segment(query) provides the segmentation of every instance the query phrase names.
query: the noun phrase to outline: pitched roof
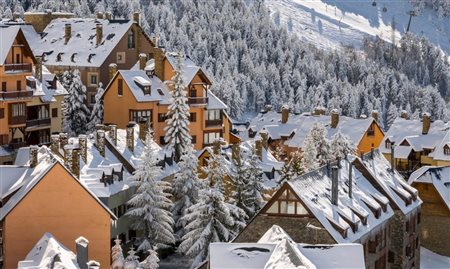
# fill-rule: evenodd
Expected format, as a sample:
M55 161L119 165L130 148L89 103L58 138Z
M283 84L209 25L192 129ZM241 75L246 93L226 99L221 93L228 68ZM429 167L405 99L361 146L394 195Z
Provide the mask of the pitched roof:
M210 84L210 80L202 70L202 68L196 65L189 57L190 56L185 56L182 60L181 66L182 65L183 80L185 84L185 85L189 85L197 74L198 74L200 71L202 75ZM177 65L177 57L178 53L174 52L167 52L165 56L174 70L176 70L175 69Z
M421 183L429 183L433 185L443 200L449 211L450 209L450 166L443 167L429 166L425 166L420 168L413 173L411 175L408 181L409 184L413 184L414 182Z
M450 140L450 130L448 130L444 137L436 146L433 152L432 152L428 155L434 159L434 160L449 161L450 161L450 155L444 153L444 149L446 145L449 146Z
M10 50L13 43L17 36L20 29L20 26L9 26L2 24L0 24L0 38L1 42L0 51L0 65L3 65Z
M135 98L137 102L147 102L156 101L162 104L169 104L171 97L171 95L166 85L156 76L149 77L144 70L119 70L119 72ZM151 89L150 94L145 94L142 87L150 85Z

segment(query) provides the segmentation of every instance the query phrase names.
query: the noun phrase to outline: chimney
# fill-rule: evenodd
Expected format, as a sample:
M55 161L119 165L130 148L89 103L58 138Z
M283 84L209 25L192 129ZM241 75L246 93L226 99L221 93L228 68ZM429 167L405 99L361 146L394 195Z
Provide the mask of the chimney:
M80 148L76 147L75 146L72 150L72 157L71 170L74 175L78 178L80 177L80 163L79 165Z
M400 113L400 117L404 119L409 119L409 116L407 111L406 110L402 110Z
M69 43L68 42L71 37L71 25L70 23L66 23L65 26L65 32L64 36L65 40L65 44Z
M76 252L77 264L79 265L80 269L88 269L88 248L89 242L86 238L82 237L80 237L75 240L76 246Z
M99 269L100 267L100 263L94 260L92 260L87 263L88 269Z
M331 166L331 177L332 183L331 192L332 190L331 196L331 200L332 204L338 206L338 168L337 166L333 166L332 168Z
M16 20L20 19L20 13L16 11L16 12L13 13L13 21L18 21Z
M143 53L140 53L139 56L139 66L140 70L145 70L145 69L147 62L147 54Z
M134 152L134 130L135 122L129 122L127 126L126 127L126 145L128 149L132 152Z
M31 145L29 148L29 158L30 164L28 165L32 168L36 167L36 166L38 163L38 151L39 147L35 145Z
M165 53L163 48L155 47L154 58L155 70L154 70L156 75L160 80L164 81L167 79L164 79L164 69L163 62L165 57Z
M391 168L393 172L395 169L395 147L394 143L391 142Z
M240 145L239 143L235 143L234 145L233 143L231 147L232 151L232 159L233 159L235 163L240 163Z
M147 121L146 119L141 117L138 124L139 126L139 137L141 141L145 142L146 140L146 136L148 128L147 125Z
M221 151L221 145L222 141L219 139L217 139L213 141L213 152L215 155L219 155Z
M140 24L140 12L137 11L133 13L133 21L136 22L139 26Z
M72 172L72 154L73 148L74 148L72 144L68 144L63 147L64 153L64 159L66 167Z
M314 110L313 115L325 115L325 108L321 107L316 107Z
M112 13L110 12L105 12L104 17L105 19L109 21L112 20Z
M97 129L96 134L96 146L101 156L105 157L105 135L104 130L100 129Z
M35 70L35 78L40 81L42 81L42 56L35 56L36 61Z
M52 152L56 154L59 153L59 144L60 136L56 134L52 134L54 135L51 135L51 143L50 148Z
M376 121L378 121L378 118L379 114L377 110L372 110L371 114L372 118Z
M371 147L370 152L370 158L373 159L374 159L374 149L375 148Z
M339 111L337 109L333 109L331 112L331 128L336 128L339 122Z
M60 143L59 148L62 150L64 150L64 148L68 143L68 134L66 133L60 133L59 136L59 141Z
M282 113L281 118L281 123L285 124L285 122L286 124L289 118L289 106L287 105L283 105L282 108L281 115Z
M112 62L109 66L109 80L111 81L116 73L118 69L117 66L117 64L113 63Z
M109 127L109 137L112 141L115 146L117 143L117 125L113 124L110 124Z
M422 115L423 128L422 129L422 134L427 135L429 131L431 123L431 118L429 113L425 112Z
M261 142L262 142L262 146L267 150L269 146L269 135L266 129L262 129L259 133L262 139Z
M97 12L96 16L98 20L99 19L103 19L104 17L104 16L102 12Z
M97 23L96 26L96 46L99 46L101 44L103 36L103 27L101 23Z
M349 162L349 188L348 190L349 198L352 198L352 188L353 180L352 176L353 164L352 162Z
M80 154L84 163L88 162L87 161L87 136L85 135L79 135L78 138L79 142Z
M260 160L262 160L262 141L260 140L256 140L255 143L255 149L256 153Z
M270 104L266 104L268 105L265 105L264 111L267 112L273 111L272 110L273 106Z

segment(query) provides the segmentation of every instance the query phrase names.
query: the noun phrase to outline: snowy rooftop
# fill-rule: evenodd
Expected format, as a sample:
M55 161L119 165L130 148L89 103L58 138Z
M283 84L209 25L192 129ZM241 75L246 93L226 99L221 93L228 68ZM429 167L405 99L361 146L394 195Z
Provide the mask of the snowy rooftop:
M433 152L428 155L435 160L437 160L450 161L450 155L444 153L444 149L445 147L449 147L450 149L450 130L448 130L446 134L442 140L437 144Z
M352 169L352 198L348 196L349 172L349 161L342 160L338 175L338 205L331 204L331 193L332 185L330 172L326 166L319 169L303 175L292 181L286 183L293 189L309 210L320 222L338 243L351 243L357 241L366 235L393 216L393 210L389 204L389 200L382 194L356 169ZM344 233L337 230L334 226L339 227Z
M200 67L193 62L188 56L187 56L182 59L182 61L181 66L182 64L183 80L185 84L185 85L189 85L192 81L199 71L201 71L201 67ZM166 57L169 62L175 71L175 69L177 65L177 55L179 55L175 52L166 52Z
M19 262L18 267L20 269L30 269L49 268L53 268L78 269L79 267L76 260L76 255L72 251L67 248L54 238L52 234L46 232L43 236L30 251L24 260Z
M27 77L27 79L36 81L36 88L30 89L33 90L33 96L38 96L43 103L56 102L55 96L67 95L68 93L67 91L51 72L44 66L42 66L42 82L38 80L34 77ZM51 82L56 81L55 87L54 88Z
M73 66L71 65L82 66L97 67L101 66L114 48L130 28L133 23L131 20L115 20L95 19L89 18L85 19L77 18L61 18L53 20L45 29L40 38L36 38L36 35L29 33L27 37L34 38L30 44L35 55L45 54L44 61L45 65L59 66ZM96 43L96 25L101 23L103 31L101 42L98 47ZM71 37L66 45L64 36L66 23L71 25Z
M428 183L433 185L447 206L450 211L450 166L445 167L425 166L420 168L410 175L408 182L411 186L414 182L421 183Z
M397 208L401 210L403 214L407 214L421 205L422 201L418 196L418 191L407 184L402 176L396 170L392 172L390 167L391 167L389 162L379 151L375 150L372 158L369 154L365 155L363 159L357 158L356 162L362 163L364 167L358 167L358 169L365 169L382 189L384 193L395 206L394 209Z
M0 23L0 38L1 42L0 51L0 65L4 64L9 51L20 29L20 26L16 25L7 25Z

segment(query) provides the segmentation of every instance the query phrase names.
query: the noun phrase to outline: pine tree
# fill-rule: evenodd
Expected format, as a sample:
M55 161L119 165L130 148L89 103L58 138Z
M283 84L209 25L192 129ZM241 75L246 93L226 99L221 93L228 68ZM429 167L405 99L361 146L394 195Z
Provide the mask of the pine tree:
M224 157L219 153L221 152L217 153L211 152L210 155L207 166L202 168L204 173L206 174L206 179L205 179L211 187L213 187L217 189L222 193L225 191L224 184L223 180L227 174L227 170L226 170ZM217 143L219 142L215 142L213 143Z
M158 262L160 261L158 255L158 254L155 250L151 249L148 250L149 254L146 259L139 264L141 269L156 269L159 267Z
M232 189L230 197L231 203L241 209L246 213L250 212L253 210L247 206L248 202L250 198L247 189L248 180L246 176L246 169L244 155L239 150L239 156L232 160L232 165L230 177L231 182L232 186Z
M122 269L124 265L124 260L123 251L121 245L121 240L117 238L114 240L115 244L111 249L111 258L112 262L111 267L113 269Z
M88 124L88 130L89 132L93 132L95 130L95 126L103 122L103 101L102 97L104 93L104 91L102 83L100 81L95 97L95 103L90 116L90 120Z
M310 134L308 134L304 141L302 149L302 157L300 165L301 171L304 173L308 172L315 169L319 167L320 165L317 159L317 151L315 142L313 138Z
M173 190L172 191L175 201L172 210L173 217L175 222L175 232L181 239L185 233L183 228L188 224L180 220L187 213L187 209L198 202L199 196L200 181L198 177L197 170L198 162L192 144L186 145L186 150L183 154L179 163L178 162L179 171L175 175L172 186Z
M124 267L122 268L133 269L138 269L139 265L138 256L136 255L136 251L132 248L128 251L128 255L126 258L124 263Z
M302 150L303 152L302 169L304 172L312 170L322 165L326 164L330 159L330 147L329 142L327 138L327 131L323 125L319 123L314 123L304 141Z
M191 141L191 137L189 133L189 119L190 115L189 111L189 107L187 103L186 92L183 77L182 57L180 53L177 54L177 62L175 70L175 74L172 80L172 84L173 88L171 92L172 96L171 103L168 108L165 132L165 140L169 147L174 148L176 161L180 160L182 154L185 150L185 145Z
M245 208L249 210L245 212L250 218L254 216L257 212L261 208L263 199L261 193L263 188L262 181L263 172L261 168L261 162L255 147L252 147L251 153L248 160L245 170L245 175L247 180L247 184L245 186L244 191L246 194L247 198L244 202Z
M349 154L353 154L355 152L356 148L352 142L350 141L349 137L343 134L342 134L340 130L339 130L333 135L330 147L333 157L332 155L332 160L341 159L345 159Z
M78 69L73 71L73 78L68 90L69 93L65 103L64 120L67 131L69 135L74 136L86 133L89 114L90 112L86 104L87 99L86 92L86 88L83 84L80 77L80 73Z
M175 240L172 227L174 223L170 210L173 205L169 198L171 189L169 182L159 180L161 173L161 169L158 165L156 154L150 146L153 141L152 131L150 126L146 138L146 146L143 152L141 163L134 173L133 176L134 183L137 188L136 193L128 202L131 207L127 213L128 216L132 217L135 221L132 228L142 230L144 235L138 248L138 251L144 251L149 249L156 244L164 247L169 244L173 244Z

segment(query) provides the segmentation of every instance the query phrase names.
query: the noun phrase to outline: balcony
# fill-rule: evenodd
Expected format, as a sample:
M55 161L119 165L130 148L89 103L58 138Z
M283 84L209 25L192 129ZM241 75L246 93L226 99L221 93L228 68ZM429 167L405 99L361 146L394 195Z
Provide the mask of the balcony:
M218 119L216 120L205 120L205 123L206 127L209 127L222 126L223 122L223 120L222 119Z
M38 127L49 126L51 122L51 119L49 118L44 118L42 119L37 119L27 120L26 123L26 127L29 128Z
M9 118L9 125L23 125L21 124L25 125L26 123L26 116L13 116Z
M31 73L32 71L32 64L30 63L18 63L16 64L5 64L4 67L5 72L27 72Z
M10 144L9 142L9 147L13 149L14 150L16 150L22 147L26 147L27 146L26 142L11 142Z
M8 91L6 92L0 92L0 99L5 99L3 100L10 99L29 98L31 98L33 95L33 91Z
M191 105L204 105L208 103L208 97L188 97L188 104Z

